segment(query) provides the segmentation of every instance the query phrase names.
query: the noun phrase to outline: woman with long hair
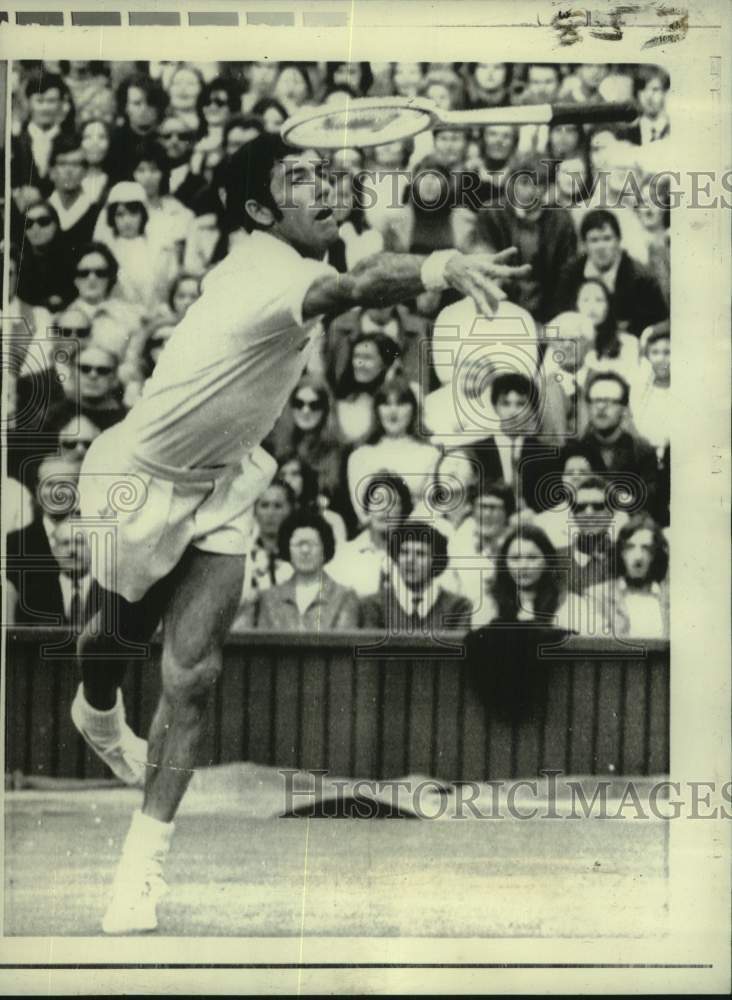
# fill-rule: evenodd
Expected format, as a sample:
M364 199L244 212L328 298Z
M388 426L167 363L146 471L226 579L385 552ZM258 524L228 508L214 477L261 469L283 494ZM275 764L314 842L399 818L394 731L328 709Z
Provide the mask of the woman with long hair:
M147 200L147 209L149 216L146 232L165 245L174 244L179 263L183 261L186 247L194 222L193 212L181 203L179 199L170 194L170 168L166 154L161 145L154 141L146 141L139 146L132 159L132 177L144 190Z
M578 290L576 300L576 311L591 321L595 332L593 347L586 353L584 365L585 380L593 373L599 371L615 371L632 384L637 378L639 355L639 346L638 339L632 335L620 331L611 296L603 282L594 278L588 278L583 281Z
M353 341L350 356L345 369L335 388L335 422L337 439L343 444L363 444L375 428L375 394L385 382L392 366L399 356L399 348L396 342L385 333L360 333Z
M537 623L552 626L561 602L560 576L552 561L556 555L556 550L542 530L530 524L524 524L510 530L504 540L499 553L493 592L497 612L493 624Z
M277 457L295 453L314 469L317 474L321 491L332 501L341 489L342 477L342 450L337 440L333 422L333 399L328 386L319 378L304 372L291 395L287 406L277 421L266 442L268 449Z
M347 536L345 523L342 517L330 508L330 498L320 491L318 475L315 469L294 451L280 455L278 476L291 487L296 499L296 510L316 513L328 523L333 533L336 546L345 541Z
M108 123L96 117L86 122L80 130L81 146L84 153L87 168L82 181L82 188L92 201L100 201L106 192L109 182L109 156L111 137L111 128Z
M364 523L368 516L361 494L374 474L383 472L400 475L406 480L411 492L414 506L424 501L427 489L431 485L440 456L439 450L433 445L420 440L417 434L419 411L418 400L409 383L402 379L392 379L381 386L374 395L375 427L367 443L355 449L348 458L347 473L351 503L360 522Z

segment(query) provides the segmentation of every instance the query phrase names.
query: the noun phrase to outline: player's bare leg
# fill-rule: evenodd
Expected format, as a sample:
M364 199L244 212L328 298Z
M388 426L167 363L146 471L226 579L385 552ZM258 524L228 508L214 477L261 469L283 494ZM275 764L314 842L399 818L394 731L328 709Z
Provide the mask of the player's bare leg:
M212 688L221 671L222 658L221 649L239 605L243 576L243 557L210 554L190 548L184 557L177 585L166 610L162 670L163 689L149 736L148 767L143 808L134 815L114 883L112 899L103 922L104 933L126 933L155 929L157 922L156 905L165 890L162 868L169 848L174 826L172 821L199 760L199 751L204 734L206 706Z
M129 661L134 656L147 655L146 646L159 622L171 584L163 579L138 603L132 604L111 593L103 594L100 608L87 625L77 641L77 658L81 669L82 681L72 704L71 717L77 729L92 748L119 778L128 784L141 786L144 782L147 753L147 742L135 734L127 724L120 687Z

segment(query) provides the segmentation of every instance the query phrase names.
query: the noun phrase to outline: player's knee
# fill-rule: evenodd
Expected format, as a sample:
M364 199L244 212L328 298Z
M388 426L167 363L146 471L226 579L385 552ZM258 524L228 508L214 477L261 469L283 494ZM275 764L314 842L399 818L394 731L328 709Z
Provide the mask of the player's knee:
M216 682L221 672L221 656L213 653L195 663L182 659L177 659L170 651L164 652L162 667L163 690L166 697L174 703L188 703L207 699L210 691Z

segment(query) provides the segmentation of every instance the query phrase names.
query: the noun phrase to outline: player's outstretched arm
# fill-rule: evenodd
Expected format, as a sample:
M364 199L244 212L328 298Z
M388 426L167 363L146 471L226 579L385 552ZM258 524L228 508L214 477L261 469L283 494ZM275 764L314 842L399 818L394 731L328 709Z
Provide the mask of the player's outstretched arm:
M325 314L336 315L356 306L372 307L389 305L410 300L426 290L451 288L474 299L479 314L490 317L494 314L500 301L507 297L496 281L526 277L530 272L530 265L514 266L507 262L517 251L514 246L495 254L485 252L465 254L456 251L439 251L427 256L382 252L363 259L350 271L343 275L325 276L316 280L306 294L303 305L303 320Z

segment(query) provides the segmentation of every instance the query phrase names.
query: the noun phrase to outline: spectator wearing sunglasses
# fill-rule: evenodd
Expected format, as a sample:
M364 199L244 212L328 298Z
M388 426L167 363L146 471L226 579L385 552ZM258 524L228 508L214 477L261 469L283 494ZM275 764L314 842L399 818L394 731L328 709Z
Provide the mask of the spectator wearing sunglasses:
M90 417L103 431L120 421L124 417L126 410L121 401L122 388L118 374L120 358L112 352L91 342L79 351L76 367L78 374L78 397L81 413Z
M68 302L74 293L69 265L56 211L48 202L38 202L28 209L25 217L23 235L19 234L18 243L23 246L23 253L18 258L18 281L17 292L19 299L31 306L41 307L54 314Z
M306 372L299 381L290 398L289 404L277 422L267 443L279 458L294 453L317 473L320 491L330 499L331 505L338 510L342 506L343 460L340 447L335 436L332 417L332 399L327 385Z
M94 241L81 249L75 266L73 282L78 294L69 307L80 310L88 319L90 324L100 315L114 321L120 332L119 353L123 353L129 338L140 328L143 313L138 303L125 302L116 292L119 268L116 257L104 242Z
M177 113L167 114L159 126L156 135L157 140L164 151L168 168L170 172L170 192L174 194L189 173L189 162L195 139L196 129L187 124L182 115Z
M83 183L86 172L86 159L79 135L64 132L54 140L51 153L49 175L53 183L54 189L48 200L49 205L55 209L59 222L62 246L67 255L75 255L79 247L89 242L92 237L99 212L99 204L84 190Z
M602 583L612 575L612 542L614 515L608 501L611 485L606 476L589 475L576 485L570 505L568 543L557 551L565 561L562 570L565 574L569 593L584 596L589 588ZM570 627L575 627L578 604L568 609Z

